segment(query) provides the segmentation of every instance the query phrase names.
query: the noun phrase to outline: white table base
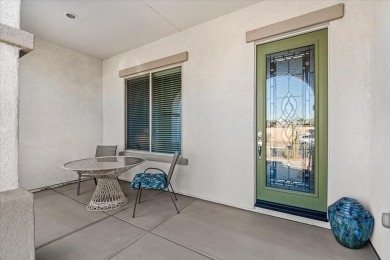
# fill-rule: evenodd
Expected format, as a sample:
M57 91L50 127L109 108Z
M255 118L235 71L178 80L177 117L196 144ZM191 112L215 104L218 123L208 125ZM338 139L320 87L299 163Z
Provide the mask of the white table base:
M102 170L96 171L84 172L81 174L87 174L97 179L97 185L94 193L90 202L87 206L88 211L107 211L116 209L128 203L128 199L124 194L118 182L117 177L122 173L128 169L120 170Z
M124 194L119 184L117 179L112 180L110 179L98 179L98 183L92 198L89 204L87 206L88 211L107 211L116 209L128 203L128 199Z

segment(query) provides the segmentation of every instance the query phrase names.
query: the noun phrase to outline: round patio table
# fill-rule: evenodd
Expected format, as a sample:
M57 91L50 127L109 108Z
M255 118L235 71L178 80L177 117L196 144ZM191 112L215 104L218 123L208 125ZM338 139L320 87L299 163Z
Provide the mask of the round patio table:
M63 165L64 169L75 171L79 174L91 176L97 179L97 186L90 202L87 206L87 209L91 211L104 211L113 210L125 205L128 201L121 188L117 179L118 176L133 167L139 165L145 161L143 158L124 156L110 156L108 157L100 157L84 159L70 162Z

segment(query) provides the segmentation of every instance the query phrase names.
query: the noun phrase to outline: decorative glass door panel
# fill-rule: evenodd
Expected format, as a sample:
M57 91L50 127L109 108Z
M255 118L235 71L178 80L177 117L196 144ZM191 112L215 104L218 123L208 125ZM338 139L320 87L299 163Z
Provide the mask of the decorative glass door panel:
M266 182L266 186L272 188L289 190L308 193L314 193L315 189L314 183L315 177L314 173L315 165L314 155L315 147L315 91L314 84L315 80L314 67L314 45L301 47L266 55L266 91L267 95L266 104L266 129L267 141L266 160L267 167Z
M310 213L319 214L316 218L322 220L326 219L327 174L327 29L318 31L257 46L257 133L256 137L257 179L257 206L272 209L275 205L282 208L289 207L283 211L294 214L294 208L310 217Z

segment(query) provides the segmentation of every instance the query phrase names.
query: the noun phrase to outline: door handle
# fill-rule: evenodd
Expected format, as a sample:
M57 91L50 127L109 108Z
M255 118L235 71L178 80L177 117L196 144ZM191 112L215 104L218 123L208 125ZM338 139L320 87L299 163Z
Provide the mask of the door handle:
M258 159L262 159L262 142L260 139L257 143L258 157Z

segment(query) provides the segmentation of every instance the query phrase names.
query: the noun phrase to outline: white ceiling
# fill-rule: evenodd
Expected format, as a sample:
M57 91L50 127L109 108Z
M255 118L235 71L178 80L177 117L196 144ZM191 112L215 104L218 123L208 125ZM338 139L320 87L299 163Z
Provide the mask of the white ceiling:
M97 58L102 60L123 52L132 49L218 17L261 1L262 0L126 0L22 0L21 13L21 29L33 33L37 37L59 45ZM80 19L74 20L65 17L65 12L72 12L78 15Z

